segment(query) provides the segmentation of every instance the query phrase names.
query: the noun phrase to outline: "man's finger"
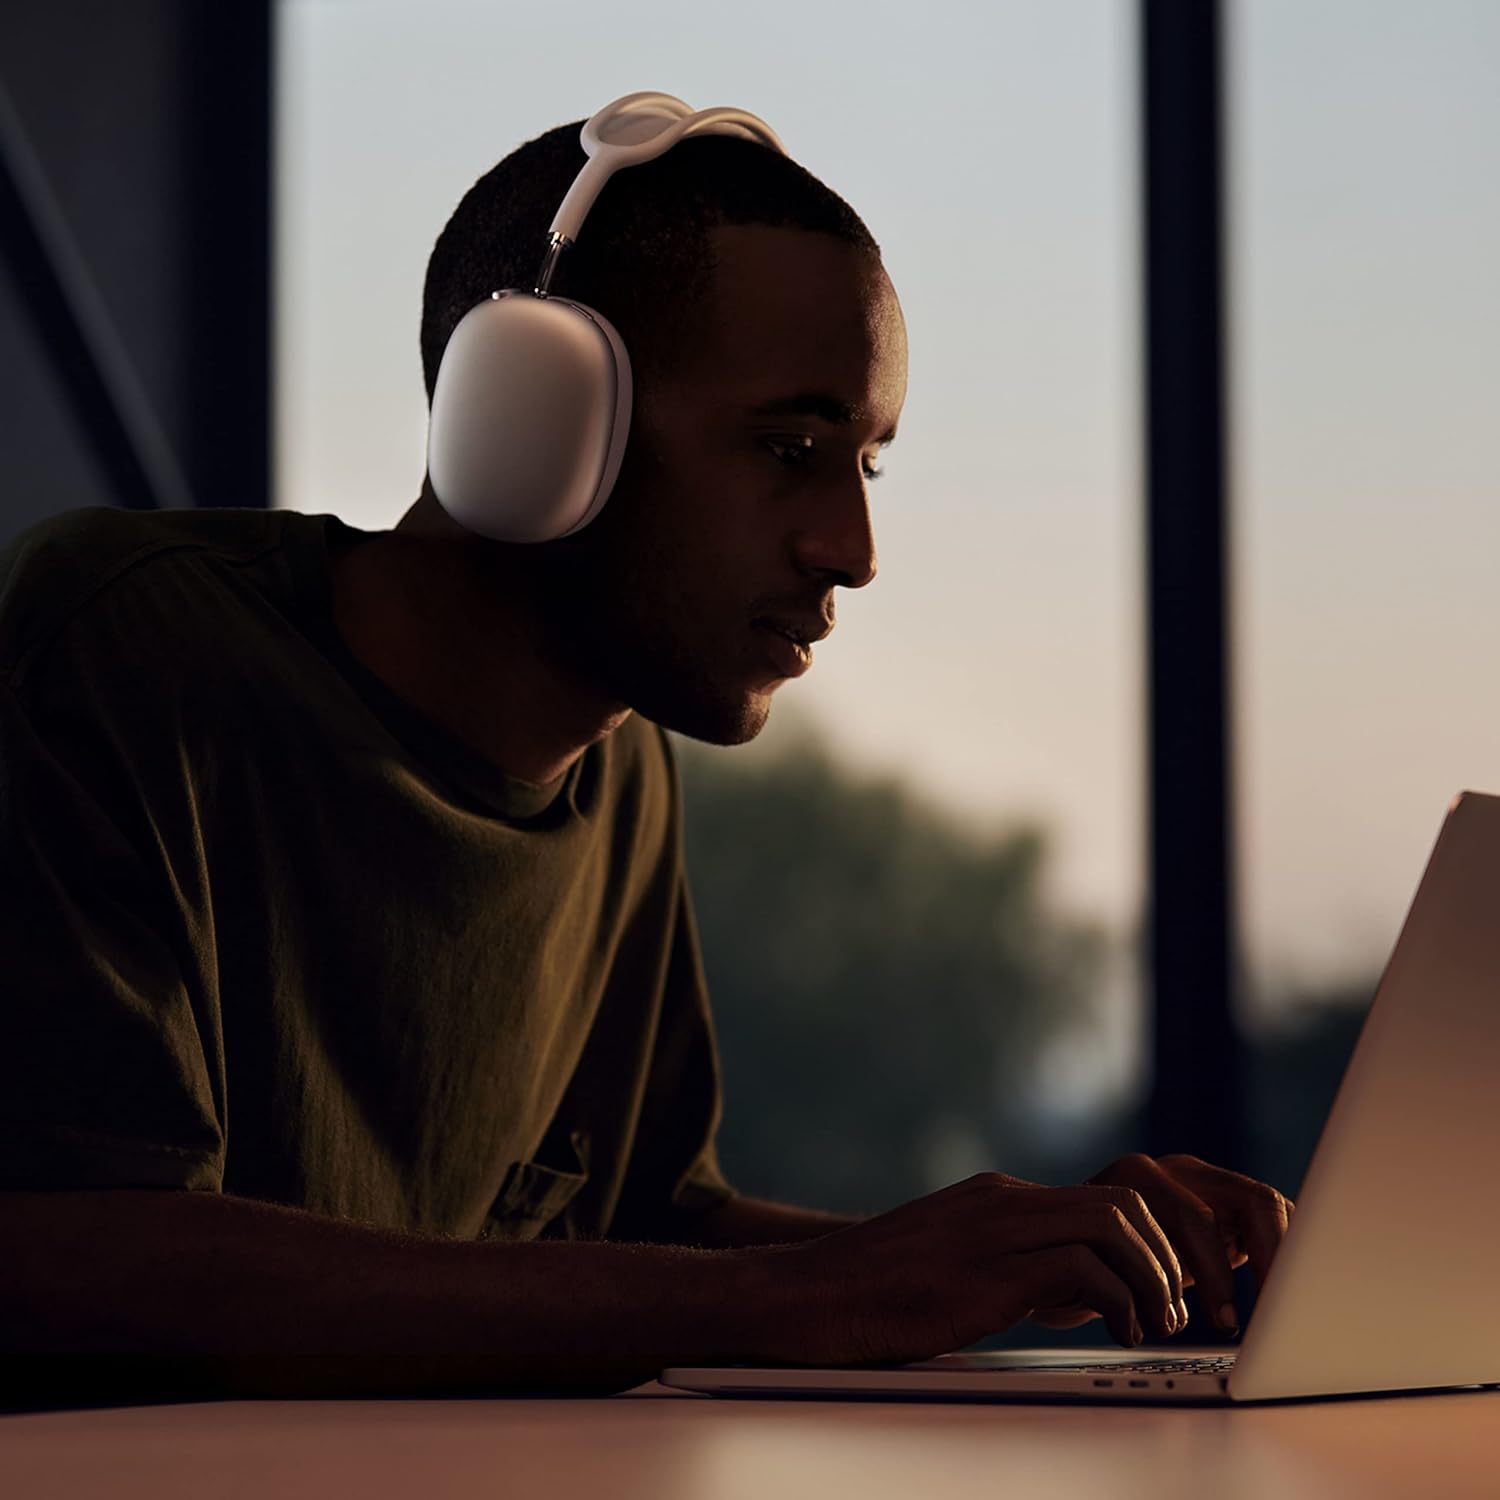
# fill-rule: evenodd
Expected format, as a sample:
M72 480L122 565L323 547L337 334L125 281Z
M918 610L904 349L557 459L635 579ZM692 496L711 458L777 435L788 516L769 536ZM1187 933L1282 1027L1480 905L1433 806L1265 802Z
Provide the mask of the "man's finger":
M1183 1299L1184 1275L1182 1265L1168 1234L1154 1215L1149 1204L1136 1186L1105 1188L1119 1196L1114 1200L1160 1263L1168 1279L1169 1290L1177 1325L1172 1331L1179 1333L1186 1322L1187 1314Z
M1227 1169L1215 1168L1192 1157L1166 1159L1174 1173L1185 1178L1200 1195L1212 1194L1220 1221L1232 1232L1245 1254L1258 1293L1289 1227L1293 1203L1272 1186Z
M1059 1248L1017 1253L1005 1257L998 1267L997 1284L1007 1288L1011 1297L1020 1296L1030 1308L1076 1304L1101 1314L1117 1343L1130 1348L1141 1343L1144 1336L1129 1286L1087 1246L1074 1243ZM998 1316L1007 1316L1007 1309L1001 1308Z
M1067 1203L1071 1208L1099 1216L1101 1203L1123 1218L1132 1233L1161 1270L1166 1286L1167 1317L1163 1324L1166 1334L1179 1332L1186 1322L1186 1310L1182 1298L1184 1284L1182 1267L1168 1235L1156 1219L1139 1191L1127 1185L1096 1182L1084 1186L1054 1189L1058 1201Z
M1086 1247L1129 1288L1143 1324L1149 1319L1152 1333L1164 1336L1176 1330L1171 1277L1120 1203L1129 1194L1102 1189L1051 1189L1027 1198L1031 1201L996 1200L997 1214L984 1226L984 1242L1001 1255Z
M1290 1216L1283 1198L1273 1188L1274 1198L1255 1201L1241 1217L1240 1232L1257 1295L1260 1290L1289 1227Z
M1132 1155L1114 1164L1100 1177L1132 1183L1141 1194L1174 1245L1185 1276L1196 1285L1203 1308L1221 1331L1232 1334L1238 1327L1231 1259L1223 1229L1212 1205L1175 1174L1164 1169L1164 1164L1146 1155Z
M1036 1307L1031 1314L1031 1320L1045 1327L1055 1330L1072 1330L1099 1317L1099 1313L1093 1309L1072 1304L1059 1307Z
M1277 1189L1238 1172L1213 1166L1187 1154L1161 1158L1161 1165L1212 1207L1225 1239L1237 1243L1249 1265L1257 1293L1288 1229L1293 1205Z

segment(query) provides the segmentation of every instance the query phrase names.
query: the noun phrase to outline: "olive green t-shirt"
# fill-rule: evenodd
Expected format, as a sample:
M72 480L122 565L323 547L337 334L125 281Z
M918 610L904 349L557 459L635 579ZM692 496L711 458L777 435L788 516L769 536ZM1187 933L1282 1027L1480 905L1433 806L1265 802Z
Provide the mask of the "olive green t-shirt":
M634 715L546 788L520 783L390 691L347 650L333 623L327 565L332 550L365 535L329 516L243 509L136 513L93 508L59 516L26 530L0 554L0 1187L152 1186L234 1193L387 1226L468 1237L651 1236L673 1204L698 1207L729 1196L712 1144L719 1114L717 1064L682 856L680 797L669 745L660 729Z

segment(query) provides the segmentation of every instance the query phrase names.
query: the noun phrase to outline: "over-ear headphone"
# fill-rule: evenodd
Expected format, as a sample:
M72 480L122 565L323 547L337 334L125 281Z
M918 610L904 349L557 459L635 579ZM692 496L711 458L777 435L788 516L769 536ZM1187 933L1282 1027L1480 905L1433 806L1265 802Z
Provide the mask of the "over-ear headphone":
M636 92L615 100L589 118L580 135L587 161L557 209L534 290L502 289L466 312L443 351L432 397L428 442L428 472L433 491L446 512L467 529L502 542L541 542L577 532L600 512L618 477L630 426L634 385L629 356L616 329L601 313L577 301L548 294L560 257L576 240L584 217L613 172L657 157L688 135L715 133L747 137L786 155L782 142L763 120L738 108L718 107L695 112L681 100L663 93Z

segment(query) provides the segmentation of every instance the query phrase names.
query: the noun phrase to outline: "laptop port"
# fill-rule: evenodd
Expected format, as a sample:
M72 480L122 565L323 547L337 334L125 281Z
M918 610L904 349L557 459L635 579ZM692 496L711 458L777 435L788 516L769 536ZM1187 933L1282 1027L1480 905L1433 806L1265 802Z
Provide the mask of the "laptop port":
M1135 1388L1147 1388L1149 1383L1147 1380L1137 1380L1133 1379L1128 1381L1129 1386Z
M1113 1387L1114 1381L1110 1379L1096 1379L1092 1382L1095 1387Z

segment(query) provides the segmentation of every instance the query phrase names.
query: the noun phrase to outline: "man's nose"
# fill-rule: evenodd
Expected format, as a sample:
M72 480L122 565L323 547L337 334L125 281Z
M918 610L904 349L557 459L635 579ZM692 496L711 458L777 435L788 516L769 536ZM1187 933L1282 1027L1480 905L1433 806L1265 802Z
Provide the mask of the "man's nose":
M800 569L823 577L833 584L849 588L861 588L873 581L877 571L877 560L865 478L861 475L856 482L826 491L810 510L805 523L791 538L794 557Z

